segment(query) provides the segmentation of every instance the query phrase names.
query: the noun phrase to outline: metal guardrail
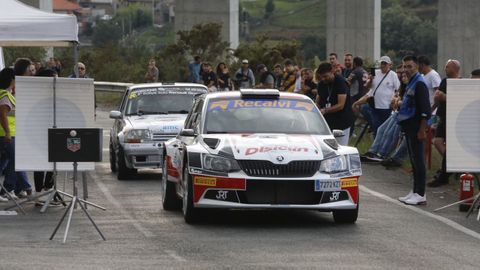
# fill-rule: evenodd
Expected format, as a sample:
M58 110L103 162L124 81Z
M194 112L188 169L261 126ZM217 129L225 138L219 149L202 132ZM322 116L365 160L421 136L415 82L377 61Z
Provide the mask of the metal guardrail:
M126 88L133 85L133 83L127 83L109 82L95 81L94 83L95 91L113 92L117 92L122 93L124 92Z

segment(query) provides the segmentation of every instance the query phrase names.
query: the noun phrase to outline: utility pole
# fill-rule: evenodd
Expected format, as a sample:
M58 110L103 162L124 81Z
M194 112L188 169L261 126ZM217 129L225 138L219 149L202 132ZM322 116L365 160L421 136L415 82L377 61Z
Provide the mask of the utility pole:
M156 25L155 24L155 0L152 0L152 26Z

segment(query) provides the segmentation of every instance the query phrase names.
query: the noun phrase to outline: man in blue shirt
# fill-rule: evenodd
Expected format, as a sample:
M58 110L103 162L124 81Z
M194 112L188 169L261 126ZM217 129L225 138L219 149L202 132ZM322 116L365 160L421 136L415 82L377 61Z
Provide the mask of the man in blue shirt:
M199 83L200 79L200 74L201 60L200 56L195 56L194 59L194 61L190 63L188 67L189 69L190 74L189 77L189 81L193 83Z
M418 71L418 61L416 56L407 56L403 58L404 72L409 80L403 100L397 115L397 120L404 132L413 173L413 190L406 196L398 199L406 204L415 205L426 204L426 196L425 192L426 182L426 170L424 152L424 145L426 138L427 121L431 115L431 111L428 88L420 73Z

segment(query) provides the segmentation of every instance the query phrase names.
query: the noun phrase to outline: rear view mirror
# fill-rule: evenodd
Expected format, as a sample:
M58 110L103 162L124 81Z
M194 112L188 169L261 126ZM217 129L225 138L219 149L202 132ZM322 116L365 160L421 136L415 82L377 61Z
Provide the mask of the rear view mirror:
M109 118L114 119L121 119L122 117L122 113L119 111L110 111Z
M180 136L191 137L195 136L195 133L193 129L182 129L179 134Z
M336 139L337 137L341 137L345 136L344 132L341 130L334 129L332 132L333 132L333 135Z

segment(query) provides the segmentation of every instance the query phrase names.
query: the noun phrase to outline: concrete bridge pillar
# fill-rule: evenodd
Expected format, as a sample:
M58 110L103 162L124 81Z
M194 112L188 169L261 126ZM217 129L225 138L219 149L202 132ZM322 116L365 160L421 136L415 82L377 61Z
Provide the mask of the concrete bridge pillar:
M470 77L471 71L480 67L480 27L478 26L480 10L480 6L478 0L458 0L454 1L446 0L439 0L438 7L438 53L437 57L438 69L444 74L443 68L448 59L457 59L462 63L461 72L463 77Z
M378 60L380 56L381 50L380 44L381 38L381 0L327 0L326 26L327 30L327 54L334 52L338 54L341 62L345 53L350 52L355 56L359 56L370 61Z

